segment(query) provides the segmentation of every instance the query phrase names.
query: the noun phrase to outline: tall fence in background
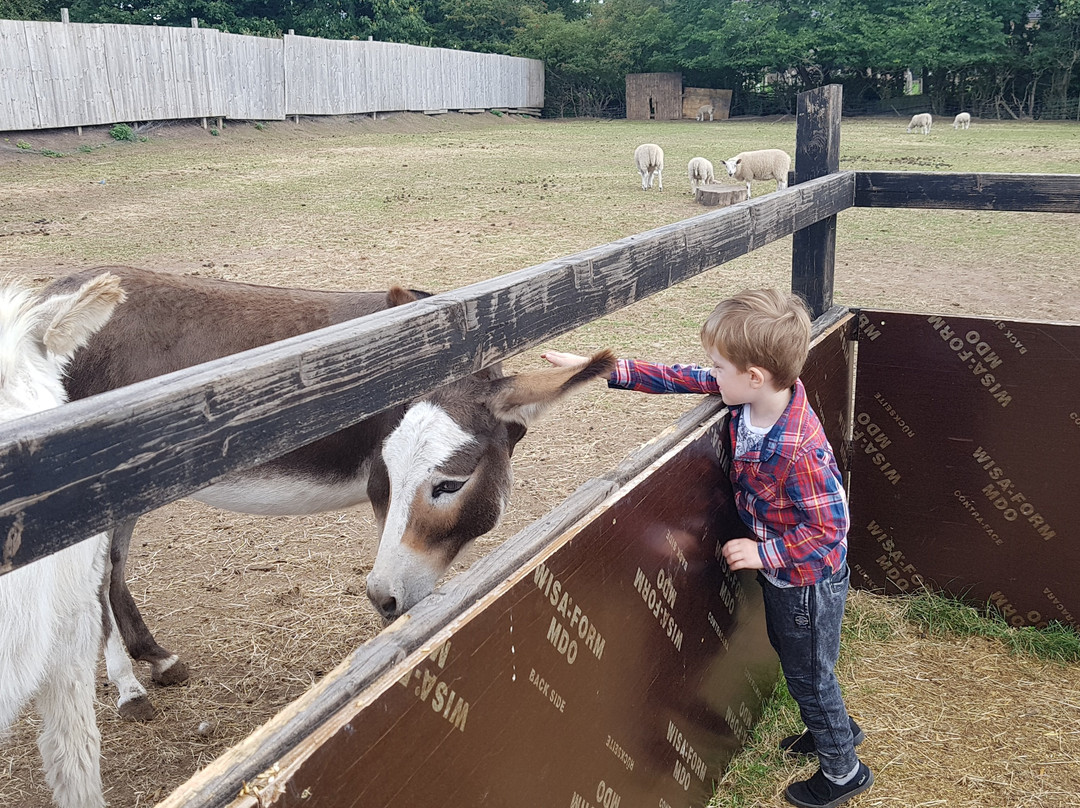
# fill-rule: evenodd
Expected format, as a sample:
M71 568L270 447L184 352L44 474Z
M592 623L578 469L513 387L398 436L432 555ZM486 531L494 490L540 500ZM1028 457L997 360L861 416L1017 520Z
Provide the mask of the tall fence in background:
M122 122L214 117L253 120L280 120L289 115L326 115L402 111L431 111L502 108L541 109L544 98L544 67L540 60L373 41L338 41L288 35L280 39L227 34L213 29L0 20L0 131L56 128Z

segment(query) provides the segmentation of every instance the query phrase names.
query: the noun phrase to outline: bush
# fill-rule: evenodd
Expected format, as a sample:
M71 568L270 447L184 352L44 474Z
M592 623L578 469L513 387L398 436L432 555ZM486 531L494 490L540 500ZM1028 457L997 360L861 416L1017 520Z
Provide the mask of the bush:
M137 139L135 133L131 126L124 124L116 124L108 131L111 137L119 141L128 141L133 142Z

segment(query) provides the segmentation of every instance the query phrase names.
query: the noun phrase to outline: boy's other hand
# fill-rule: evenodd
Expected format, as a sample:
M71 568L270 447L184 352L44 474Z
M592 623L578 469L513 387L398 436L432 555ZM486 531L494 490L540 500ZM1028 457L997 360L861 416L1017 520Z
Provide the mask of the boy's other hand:
M548 351L541 354L541 358L558 367L568 367L585 364L590 359L587 357L570 353L554 351Z
M763 564L759 557L757 542L746 538L737 538L726 541L721 550L729 568L733 571L744 569L763 569Z

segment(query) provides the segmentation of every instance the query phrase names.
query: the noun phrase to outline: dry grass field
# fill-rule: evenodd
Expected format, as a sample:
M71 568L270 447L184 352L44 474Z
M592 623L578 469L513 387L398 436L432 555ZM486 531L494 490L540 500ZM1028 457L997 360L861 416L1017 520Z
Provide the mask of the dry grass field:
M700 214L689 192L685 163L697 154L719 162L746 148L794 148L794 119L716 122L538 121L516 116L395 116L229 125L216 136L189 122L149 128L138 143L112 141L105 129L40 133L0 133L0 274L39 284L78 268L115 263L275 285L381 290L391 284L445 291ZM381 626L363 592L377 540L369 508L305 517L265 518L226 513L184 499L143 517L136 532L129 571L132 589L157 637L193 665L187 687L149 689L164 715L148 725L119 722L103 674L99 700L107 796L111 806L150 806L309 687ZM899 621L846 654L843 673L851 707L870 735L862 750L878 781L854 806L1080 806L1080 669L1017 658L988 641L929 637ZM1079 220L1076 216L1014 213L852 210L838 216L836 302L900 310L1080 322ZM612 393L598 386L576 396L529 433L514 455L514 499L506 521L453 567L455 573L545 512L587 479L608 469L697 401ZM905 133L906 120L881 118L844 121L840 167L854 169L1080 173L1080 128L1071 124L977 121L966 132L937 127L930 136ZM696 328L719 298L746 286L789 285L791 239L784 239L543 346L581 352L600 347L660 361L701 361ZM49 804L28 716L0 751L0 805L37 807ZM666 153L665 189L642 192L631 154L640 142L660 142ZM783 784L802 773L785 764L770 774L756 805L781 805ZM889 604L861 597L855 605L881 626ZM508 360L509 370L542 366L538 350Z

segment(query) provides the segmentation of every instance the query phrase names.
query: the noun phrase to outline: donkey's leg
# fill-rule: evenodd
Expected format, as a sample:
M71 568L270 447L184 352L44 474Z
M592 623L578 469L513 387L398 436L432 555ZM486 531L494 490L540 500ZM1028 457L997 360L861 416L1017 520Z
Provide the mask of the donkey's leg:
M100 735L96 721L94 696L97 662L101 639L101 616L95 607L78 612L62 630L51 663L36 697L37 707L43 719L38 741L48 783L59 808L104 808L100 769Z
M118 711L123 719L137 721L148 721L157 717L158 712L149 699L145 689L135 676L129 655L123 644L108 598L108 592L111 564L108 564L99 593L102 610L106 666L109 679L119 690Z
M109 597L112 612L129 653L134 659L151 663L153 680L163 686L187 681L190 674L187 666L174 654L158 645L143 619L126 583L125 570L132 534L137 520L133 519L116 525L110 533L110 553L111 565Z

